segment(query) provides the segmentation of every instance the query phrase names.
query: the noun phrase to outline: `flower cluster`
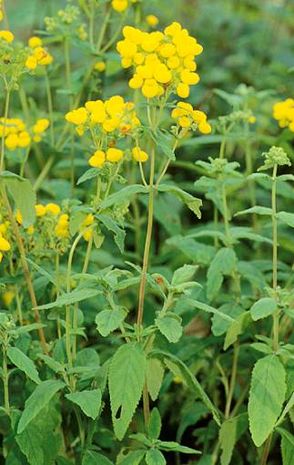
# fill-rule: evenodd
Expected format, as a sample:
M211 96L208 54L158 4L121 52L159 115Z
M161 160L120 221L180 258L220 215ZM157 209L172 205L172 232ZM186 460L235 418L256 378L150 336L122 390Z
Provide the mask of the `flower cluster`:
M52 63L53 59L52 55L43 47L43 43L41 39L36 36L32 36L28 41L28 46L30 50L29 54L26 60L25 65L29 70L33 70L37 68L37 66L47 66Z
M211 131L211 127L207 120L207 115L202 111L194 109L191 104L184 102L178 102L176 108L173 109L171 116L176 120L177 124L185 133L190 130L194 130L198 129L202 134L209 134Z
M0 120L0 137L5 137L5 146L10 150L14 150L18 148L26 148L30 145L32 141L36 142L40 142L43 134L49 125L49 120L45 118L40 119L34 124L32 128L28 129L26 125L22 119L16 118L7 118L6 120L2 117Z
M137 132L141 125L139 118L137 116L133 102L125 102L122 96L114 96L105 101L99 100L86 102L84 106L69 112L64 116L69 123L75 124L78 135L83 135L85 130L89 129L97 149L89 160L90 167L101 168L105 162L117 163L124 157L124 151L114 146L114 138L121 138L125 136L132 136L136 139ZM136 161L147 161L148 155L137 147L132 151L133 157ZM100 140L104 140L104 147L101 146ZM108 145L107 136L112 137Z
M290 98L287 99L276 103L273 107L273 117L279 122L279 126L282 128L288 127L293 133L294 131L294 99Z
M76 125L78 134L82 135L86 129L95 129L104 134L113 133L117 132L121 135L127 135L140 126L140 122L137 116L132 102L125 102L122 96L114 96L104 102L102 100L90 101L86 102L85 106L68 112L65 117L67 121L75 125Z
M9 241L8 241L6 236L10 223L7 221L0 224L0 262L2 261L3 257L3 252L7 252L11 249L11 245Z
M129 26L125 26L123 30L124 40L118 42L117 49L121 56L122 60L122 66L125 68L134 67L134 73L129 82L130 87L134 89L140 89L146 98L150 98L159 97L167 93L176 92L179 97L186 98L190 95L190 86L198 83L200 78L196 71L195 57L202 53L203 48L179 23L175 22L165 28L164 32L156 31L148 33L136 28Z

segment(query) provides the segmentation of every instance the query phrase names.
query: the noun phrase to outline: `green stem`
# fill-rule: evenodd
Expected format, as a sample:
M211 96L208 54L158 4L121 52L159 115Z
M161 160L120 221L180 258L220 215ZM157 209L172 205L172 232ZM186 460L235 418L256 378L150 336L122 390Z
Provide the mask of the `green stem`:
M1 143L1 148L0 167L0 171L3 171L5 166L5 137L7 120L9 111L10 95L10 90L6 83L6 96L5 101L4 120L4 129L2 134Z
M8 415L10 415L10 410L9 391L9 374L7 364L7 347L3 345L3 360L2 367L3 371L2 375L3 377L4 397L4 407L7 414Z
M272 181L272 226L273 246L272 265L273 269L272 274L272 286L274 291L276 292L278 283L278 240L277 219L276 215L277 215L276 185L277 183L277 165L275 164L273 168ZM279 347L279 312L280 311L276 310L273 316L273 350L277 351Z
M48 110L50 121L50 133L51 145L54 146L55 144L54 126L53 115L53 103L52 94L49 77L47 71L45 71L45 79L47 98Z
M231 405L235 388L236 383L237 371L238 361L239 351L239 347L238 343L235 343L234 348L233 362L232 369L231 378L230 382L228 395L226 403L225 412L225 418L227 419L230 417Z
M155 163L155 149L154 144L151 151L150 166L149 192L148 207L148 216L147 229L145 243L143 262L141 277L139 292L139 299L137 317L137 325L141 327L143 320L144 306L145 292L148 268L153 226L154 204L154 185Z

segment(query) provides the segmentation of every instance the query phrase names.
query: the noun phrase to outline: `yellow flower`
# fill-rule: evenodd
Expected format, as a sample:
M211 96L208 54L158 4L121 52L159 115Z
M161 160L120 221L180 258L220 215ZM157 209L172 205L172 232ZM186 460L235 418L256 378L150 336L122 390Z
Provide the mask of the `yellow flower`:
M48 119L44 118L40 119L39 118L33 127L33 132L36 134L40 134L44 132L49 126L50 123Z
M32 235L34 233L35 229L33 225L30 225L26 230L27 234Z
M25 64L26 68L32 70L36 69L38 63L36 57L33 55L29 55L27 59L26 60Z
M9 150L13 150L17 148L18 147L18 143L19 139L17 134L10 134L6 137L5 141L5 145Z
M95 168L100 168L104 165L106 156L105 157L105 152L100 150L98 150L90 157L89 161L89 165Z
M128 7L128 0L112 0L112 8L116 11L121 13L121 12L125 11Z
M48 203L45 208L46 209L46 213L49 213L55 216L59 214L60 213L60 209L59 205L58 205L54 203Z
M11 246L9 242L2 236L0 236L0 251L3 252L9 251L11 248Z
M148 159L148 154L144 151L138 147L136 147L132 149L132 154L135 161L140 162L146 162Z
M68 238L70 234L69 229L69 215L67 214L61 214L58 220L57 224L55 228L55 233L58 238Z
M23 221L23 218L21 213L18 209L15 214L16 221L17 221L19 225L22 225Z
M0 10L0 22L3 20L4 16L3 12L4 11Z
M69 112L65 115L65 118L67 121L76 125L80 125L84 124L87 120L88 116L88 114L85 108L84 107L80 107L80 108L73 110Z
M106 66L105 62L101 61L99 61L94 65L94 69L100 72L104 72L106 68Z
M196 39L190 36L187 30L182 28L179 23L174 23L164 29L164 32L156 31L148 33L136 28L129 26L123 27L123 33L124 39L117 42L117 50L121 57L121 63L124 68L134 67L134 71L129 83L130 87L134 89L141 89L143 95L147 98L157 98L167 93L175 92L182 98L188 97L190 92L190 86L195 85L200 81L199 75L195 71L197 68L195 61L195 57L201 53L203 49ZM158 20L154 15L149 15L146 19L148 18L151 24L155 25Z
M294 132L294 99L290 98L287 99L276 103L273 107L273 117L279 122L279 126L282 128L289 127L290 131Z
M82 231L93 224L95 220L94 215L92 214L88 214L83 221L80 227L81 232ZM83 234L83 238L88 242L91 238L93 235L93 229L91 228L92 229L88 228Z
M119 149L115 148L109 148L106 153L106 157L107 161L114 163L119 162L123 157L123 151Z
M10 290L3 292L2 298L4 305L7 307L11 304L15 296L15 292L11 290Z
M1 30L0 33L0 39L3 39L5 42L10 43L14 40L14 35L11 31L5 30Z
M18 146L22 148L28 147L30 145L31 141L31 137L27 131L23 131L19 133L18 138Z
M37 204L36 206L35 204L35 209L36 215L37 217L41 217L45 215L47 211L45 206L41 204Z
M207 118L206 114L202 111L198 110L194 110L191 104L186 102L178 102L176 108L173 109L171 114L172 118L176 119L178 126L186 130L194 129L198 128L199 131L204 134L209 134L211 131L211 125L207 122Z
M28 42L28 46L31 48L41 47L42 45L42 39L36 36L31 36L33 37L29 38Z
M158 25L159 21L158 17L154 15L151 14L146 16L146 21L148 25L152 27L156 27Z

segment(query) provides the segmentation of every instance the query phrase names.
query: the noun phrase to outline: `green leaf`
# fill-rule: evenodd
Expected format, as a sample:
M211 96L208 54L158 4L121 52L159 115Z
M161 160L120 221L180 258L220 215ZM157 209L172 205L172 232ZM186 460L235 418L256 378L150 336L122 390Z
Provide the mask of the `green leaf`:
M7 351L7 354L11 362L27 375L27 376L38 385L41 381L38 372L32 360L28 357L20 350L16 347L9 347Z
M202 310L208 313L213 313L211 314L217 315L223 319L231 323L232 323L236 320L229 315L202 302L190 299L187 299L189 303L190 304L194 307L198 309Z
M82 461L82 465L113 465L113 462L112 462L106 457L96 452L88 450L85 454Z
M282 222L286 224L291 227L294 227L294 215L293 213L289 213L284 211L279 211L281 212L277 213L277 218Z
M234 216L238 216L241 215L254 213L260 215L272 216L272 209L267 207L257 206L255 206L248 209L241 211L237 212Z
M113 331L120 327L126 315L125 311L121 308L117 307L117 308L105 310L97 314L95 320L97 327L98 332L104 337L106 337Z
M101 202L100 207L101 209L105 209L110 207L113 205L117 205L123 202L128 201L130 200L132 196L139 193L146 194L149 192L149 188L139 184L136 184L125 187L117 192L108 196L105 200Z
M82 465L113 465L113 462L112 462L106 457L96 452L88 450L85 454L83 458Z
M223 281L225 275L231 275L236 267L237 262L237 258L235 252L230 248L221 248L216 254L209 267L207 274L207 296L209 300L213 300L217 295L222 285Z
M281 449L282 455L283 465L294 465L294 456L293 452L294 448L294 437L291 433L286 430L282 428L277 428L277 430L281 435L282 438L281 443Z
M222 451L221 458L221 465L229 465L231 462L233 452L235 445L239 438L248 427L248 422L246 414L241 414L236 417L230 418L227 420L225 420L221 427L219 434L220 446Z
M176 186L173 185L161 184L158 187L158 191L163 192L167 192L174 196L180 200L200 219L201 217L201 213L200 208L202 205L202 200L195 197Z
M18 434L22 433L25 429L30 423L38 414L50 401L54 395L64 387L64 383L60 381L53 380L49 380L40 383L26 401L25 404L25 408L20 419L17 430Z
M191 281L198 267L199 266L191 265L185 265L175 271L171 282L172 285L175 286L185 283L188 281Z
M148 358L147 360L146 375L146 379L148 391L152 400L155 401L158 397L160 389L162 384L164 373L164 368L160 360L153 358Z
M250 310L251 316L254 321L261 319L273 314L277 309L277 304L275 300L275 299L266 297L261 299L254 303Z
M96 296L101 293L101 290L92 288L85 288L81 289L76 289L68 293L61 294L54 302L38 306L37 309L42 310L49 309L57 307L61 307L92 298Z
M88 180L95 178L99 175L100 171L99 169L95 168L90 168L84 173L83 174L77 181L77 185L79 185L83 183Z
M169 370L170 368L168 362L175 364L180 371L183 378L186 384L189 388L195 395L201 399L208 409L212 414L215 421L220 427L220 416L219 412L203 389L201 385L196 378L185 364L177 357L169 353L162 351L156 350L151 353L151 356L156 357L163 360Z
M171 451L183 453L188 454L200 454L200 451L191 448L186 446L184 446L176 442L172 441L161 441L158 443L158 447L163 450L167 451Z
M173 313L169 313L161 317L156 318L155 323L161 333L162 334L167 338L169 342L175 343L179 341L182 335L183 329L181 324L177 316L172 314Z
M236 431L237 427L236 418L237 417L224 421L221 427L219 436L220 440L220 446L222 451L221 460L221 465L229 465L231 461L233 451L236 441Z
M230 325L227 331L224 343L224 350L226 350L233 344L237 341L239 335L241 335L247 323L250 318L250 312L245 311L238 316L237 317Z
M161 417L159 412L157 408L153 408L151 412L151 413L148 426L148 434L149 438L154 439L158 439L160 435L162 423L161 422Z
M101 215L96 215L100 222L102 222L105 227L114 234L114 240L120 251L122 254L124 251L124 243L126 234L124 230L120 228L116 222L111 218L109 216L100 214Z
M258 360L254 367L252 374L251 385L249 397L248 411L249 419L249 427L254 444L259 448L272 432L281 412L286 392L286 373L284 367L276 355L269 355L259 360Z
M146 451L144 450L135 450L137 451L132 451L127 454L122 460L117 462L117 465L139 465L143 459L144 455L145 457Z
M0 176L1 180L7 188L10 194L14 201L16 209L18 209L22 215L23 223L24 227L30 226L34 223L35 219L35 213L36 195L31 184L28 180L8 171L3 171Z
M85 390L80 392L76 392L68 394L67 393L65 397L72 402L80 407L84 414L94 420L97 418L100 412L102 395L100 389L95 389L93 390Z
M145 457L146 463L148 465L165 465L166 463L166 461L163 455L158 449L152 448L148 450Z
M141 397L145 380L146 364L146 358L142 349L138 344L132 343L127 343L119 348L111 360L109 371L109 389L113 424L116 437L120 440L124 437Z

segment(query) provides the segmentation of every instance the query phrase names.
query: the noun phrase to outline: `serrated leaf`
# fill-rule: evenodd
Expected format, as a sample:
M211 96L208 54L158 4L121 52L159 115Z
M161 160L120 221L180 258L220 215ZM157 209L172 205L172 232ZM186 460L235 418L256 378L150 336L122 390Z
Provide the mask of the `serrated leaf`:
M293 213L289 213L284 211L279 211L281 212L277 213L277 217L281 222L286 224L291 227L294 227L294 215Z
M113 462L112 462L106 457L97 452L88 450L85 454L83 458L82 465L113 465Z
M171 283L174 287L180 284L185 283L188 281L192 281L191 280L195 274L196 270L197 270L198 266L192 265L185 265L175 271L173 275L173 277Z
M116 437L120 440L124 437L141 397L145 380L146 364L146 357L141 347L135 343L127 343L119 348L111 360L108 377L113 426Z
M117 463L117 465L139 465L142 461L146 453L146 450L135 450L137 451L132 451L127 454L122 460Z
M161 417L158 409L157 408L153 408L150 415L148 427L148 436L152 439L158 439L160 435L162 423L161 422Z
M152 448L148 450L145 457L146 463L148 465L165 465L166 463L166 461L163 455L158 449Z
M97 314L95 320L97 327L98 332L104 337L107 337L110 333L118 328L122 323L126 315L125 311L121 308L117 307L117 308L105 310Z
M77 185L79 185L83 183L88 180L92 179L98 176L100 171L96 168L90 168L84 173L83 174L77 181Z
M115 193L110 195L105 200L101 202L100 207L101 209L105 209L111 207L112 205L116 205L121 203L127 200L129 201L133 195L140 193L145 194L147 194L149 190L148 188L142 185L138 184L134 184L134 185L127 186Z
M285 465L294 465L294 456L293 452L294 448L294 436L286 430L282 428L277 428L277 430L281 435L282 439L281 440L282 464Z
M38 372L32 360L24 354L21 350L16 347L9 347L7 351L7 354L11 362L27 375L27 376L38 385L41 381Z
M247 322L250 318L250 312L247 312L247 311L242 313L238 316L236 318L230 325L227 331L224 343L224 350L226 350L233 344L237 341L239 335L241 335Z
M209 267L207 274L207 296L209 300L213 300L218 293L222 285L224 277L225 276L231 275L233 271L236 267L237 262L237 258L235 252L230 248L221 248L216 254Z
M85 288L81 289L76 289L68 293L61 294L55 301L47 304L41 305L37 307L40 310L42 310L61 307L92 298L96 296L101 293L101 290L92 288Z
M67 393L65 397L72 402L80 407L84 414L94 420L97 418L100 412L102 395L100 389L95 389L93 390L85 390L80 392L76 392L68 394Z
M182 335L183 329L181 324L179 320L172 314L166 314L165 316L156 318L155 323L161 333L162 334L167 338L169 342L174 343L178 342L180 339Z
M176 365L182 376L186 384L189 388L195 395L201 399L208 409L212 414L215 421L220 427L220 416L219 412L203 389L201 385L196 378L191 372L187 366L177 357L169 353L163 351L155 350L151 355L160 359L163 359L164 363L168 361ZM169 368L168 363L167 366Z
M200 454L200 451L197 450L186 446L184 446L174 441L160 441L158 445L159 448L166 451L171 451L183 453L188 454Z
M249 422L249 427L254 444L259 448L272 432L280 414L285 399L286 389L286 373L284 367L276 355L269 355L256 362L252 374L248 408Z
M267 297L261 299L254 303L250 310L250 313L253 320L256 321L260 319L265 318L270 315L271 315L275 312L277 308L277 304L275 300L275 299Z
M202 200L195 197L176 186L175 185L161 184L158 187L158 191L170 193L180 200L200 219L201 217L201 213L200 208L202 205Z
M162 384L164 373L164 368L160 360L153 358L148 358L147 360L146 375L146 379L148 391L152 400L155 401L158 397L160 389Z
M122 254L124 250L124 243L126 234L124 230L120 228L116 222L111 218L109 216L100 214L96 216L103 225L110 231L114 234L114 240L119 249Z
M83 458L82 465L113 465L113 462L112 462L106 457L97 452L88 450L85 454Z
M50 401L56 393L64 387L64 383L60 381L52 380L47 380L49 381L44 381L39 384L30 396L25 403L25 408L20 419L17 431L20 435L30 423L39 413Z

